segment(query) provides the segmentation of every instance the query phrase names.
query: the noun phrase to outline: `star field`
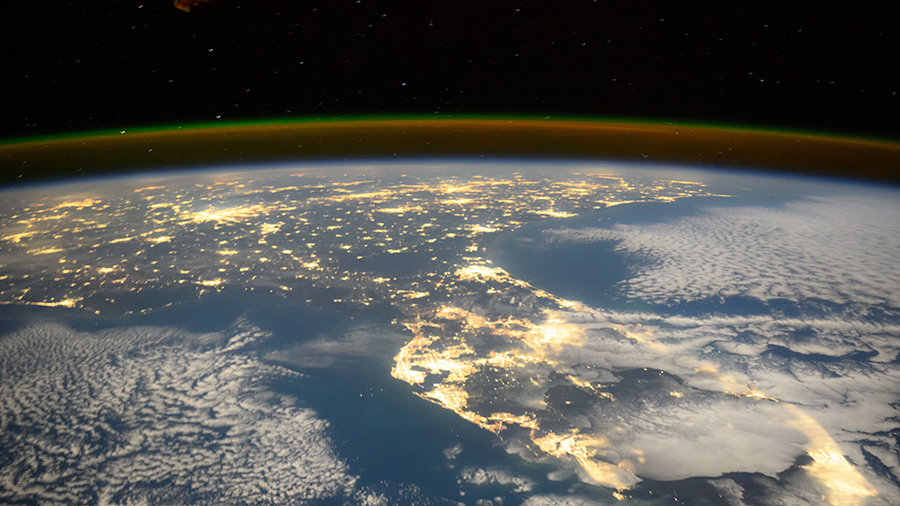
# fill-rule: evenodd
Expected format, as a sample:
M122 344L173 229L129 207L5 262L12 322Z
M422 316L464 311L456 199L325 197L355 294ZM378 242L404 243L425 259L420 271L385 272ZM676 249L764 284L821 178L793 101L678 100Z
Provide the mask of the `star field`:
M889 63L898 41L895 7L847 6L810 9L794 6L768 7L741 3L674 7L660 2L622 5L584 0L559 6L526 1L410 3L360 0L249 3L232 0L215 0L183 13L165 2L35 4L28 6L27 15L7 12L20 21L0 36L11 50L0 57L6 72L0 135L17 137L66 131L130 127L140 125L385 113L470 114L486 113L636 117L686 121L753 124L895 136L900 84ZM13 12L22 6L4 6Z

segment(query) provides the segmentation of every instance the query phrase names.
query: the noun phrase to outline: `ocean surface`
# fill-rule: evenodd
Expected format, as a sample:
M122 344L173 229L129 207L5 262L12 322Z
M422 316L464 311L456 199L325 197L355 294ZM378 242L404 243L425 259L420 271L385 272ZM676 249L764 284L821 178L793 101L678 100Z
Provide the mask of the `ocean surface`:
M695 214L704 206L721 204L725 198L683 198L674 202L661 202L633 203L614 206L601 211L564 219L552 220L530 224L498 237L488 249L487 255L495 265L504 269L514 277L525 281L536 287L568 300L579 301L592 307L624 311L639 311L649 309L649 305L643 301L627 297L620 283L650 265L653 259L628 255L617 249L618 241L606 240L585 243L548 241L544 232L565 229L609 229L619 224L631 225L664 222Z

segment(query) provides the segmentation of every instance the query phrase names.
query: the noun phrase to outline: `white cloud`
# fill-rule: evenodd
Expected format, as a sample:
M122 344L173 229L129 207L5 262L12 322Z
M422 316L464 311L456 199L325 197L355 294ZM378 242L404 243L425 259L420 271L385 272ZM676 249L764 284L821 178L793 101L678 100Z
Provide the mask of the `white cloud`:
M602 502L598 502L581 496L573 495L564 496L558 495L537 495L528 498L523 502L523 506L602 506L612 503Z
M720 479L718 480L710 480L707 482L720 491L720 496L731 506L746 506L746 503L743 501L744 497L744 490L742 486L731 479Z
M701 476L717 476L732 472L756 472L773 476L789 467L799 455L804 454L806 438L801 432L788 426L793 417L778 404L741 402L738 398L704 396L700 401L673 402L645 403L633 411L628 405L604 410L594 415L594 430L608 432L611 447L606 456L622 467L632 468L639 477L661 480L675 480ZM603 424L604 417L609 415L630 420L617 431L609 422ZM619 400L621 404L631 403L636 399L627 398Z
M289 348L268 354L266 358L281 363L294 365L303 368L326 368L339 367L364 358L366 361L380 360L389 365L394 356L408 337L391 329L369 325L369 326L351 329L342 336L337 338L326 336Z
M446 448L443 453L448 460L453 460L462 453L463 449L462 444L457 444L453 446Z
M265 389L269 378L294 374L287 370L265 365L252 355L234 353L266 336L243 323L235 326L230 334L194 334L167 328L123 328L94 333L79 332L56 324L36 324L0 339L0 446L3 455L0 470L0 501L37 501L43 504L85 503L95 496L105 503L130 504L167 498L199 504L273 504L301 502L337 496L361 501L378 498L354 490L355 479L332 449L326 420Z
M698 215L661 223L617 225L610 229L561 229L545 231L545 238L550 241L590 242L605 240L619 241L617 248L652 264L624 283L630 295L659 303L691 301L705 298L741 295L766 300L780 298L793 301L816 298L838 303L883 304L900 307L900 272L895 267L900 245L900 204L889 198L855 199L833 198L791 203L779 209L768 207L707 207Z
M512 487L513 491L518 493L531 491L534 487L534 482L526 477L518 476L513 475L501 469L495 468L486 469L466 468L461 474L461 479L468 483L481 486L486 485L502 485Z

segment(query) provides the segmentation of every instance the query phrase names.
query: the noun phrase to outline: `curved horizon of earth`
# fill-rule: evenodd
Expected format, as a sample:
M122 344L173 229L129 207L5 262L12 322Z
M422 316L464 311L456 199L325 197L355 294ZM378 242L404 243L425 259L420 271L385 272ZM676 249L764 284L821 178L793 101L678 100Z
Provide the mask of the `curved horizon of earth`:
M0 500L11 503L459 504L495 505L608 504L783 504L879 505L900 503L900 275L893 266L900 247L900 200L895 187L793 177L606 162L426 160L223 167L202 171L107 178L78 183L34 185L4 190L0 225Z

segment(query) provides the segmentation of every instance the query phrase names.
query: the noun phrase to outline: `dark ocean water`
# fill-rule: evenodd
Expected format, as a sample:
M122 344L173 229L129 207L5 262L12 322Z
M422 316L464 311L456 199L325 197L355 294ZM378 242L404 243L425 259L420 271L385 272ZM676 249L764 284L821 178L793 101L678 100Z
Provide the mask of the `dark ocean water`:
M546 244L540 245L530 242L522 242L523 238L539 241L544 229L520 230L500 240L489 250L488 255L495 265L503 268L513 276L544 290L566 299L580 301L593 307L600 307L625 309L635 305L635 301L628 301L618 284L627 279L631 270L638 267L621 253L615 250L617 243L611 240L585 244Z
M754 315L776 312L799 315L835 311L833 307L817 309L816 301L793 302L774 300L770 303L743 296L716 297L668 305L652 304L626 295L623 282L653 265L656 260L618 250L619 240L607 240L585 243L547 241L545 231L562 229L610 229L618 225L643 225L668 222L702 213L706 208L733 206L779 206L792 199L785 197L747 195L733 198L701 197L680 199L673 202L645 202L619 205L597 212L570 218L533 223L497 237L488 249L487 255L495 265L503 268L513 276L560 297L584 303L592 307L616 311L650 311L660 314L698 315L707 314Z
M695 198L676 201L626 204L572 218L548 221L530 224L498 237L488 249L487 255L495 265L503 268L513 276L565 299L579 301L593 307L625 311L642 311L650 307L646 302L625 296L621 283L651 264L651 259L636 257L617 250L618 241L608 240L586 243L564 242L548 242L543 235L545 231L557 229L611 228L618 224L635 225L668 221L695 214L701 206L720 202L719 198Z

